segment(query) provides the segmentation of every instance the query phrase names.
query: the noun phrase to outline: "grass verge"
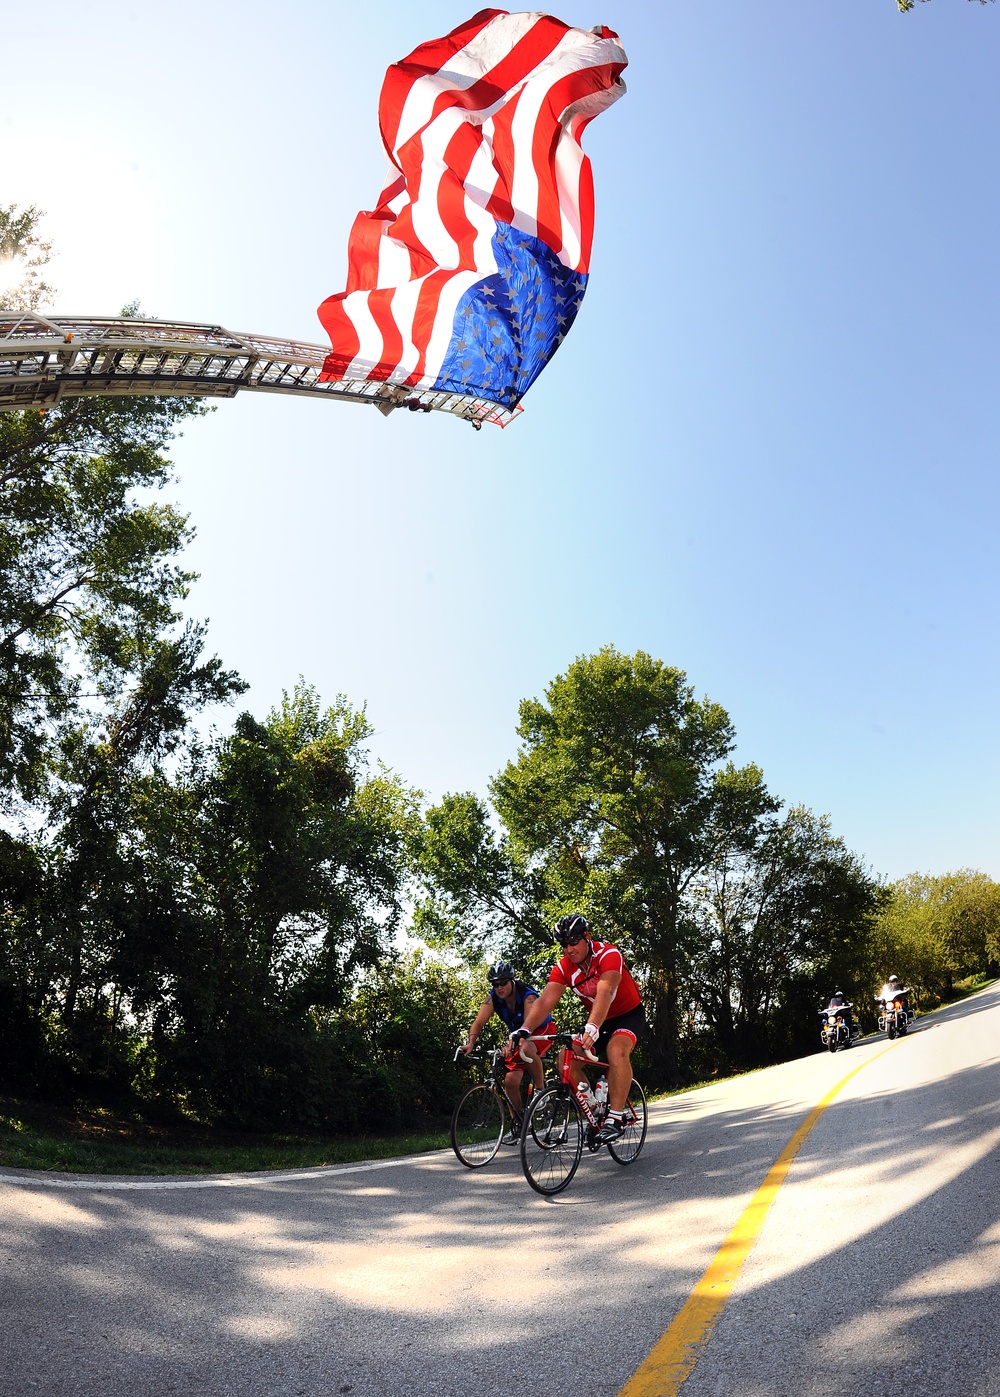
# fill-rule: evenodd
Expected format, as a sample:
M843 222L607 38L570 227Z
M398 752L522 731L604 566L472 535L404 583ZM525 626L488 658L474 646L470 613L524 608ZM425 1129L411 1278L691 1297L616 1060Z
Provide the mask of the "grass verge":
M0 1167L72 1172L132 1175L207 1174L323 1166L413 1154L448 1146L447 1131L343 1138L251 1134L187 1125L161 1126L122 1118L105 1109L81 1106L67 1109L0 1094Z

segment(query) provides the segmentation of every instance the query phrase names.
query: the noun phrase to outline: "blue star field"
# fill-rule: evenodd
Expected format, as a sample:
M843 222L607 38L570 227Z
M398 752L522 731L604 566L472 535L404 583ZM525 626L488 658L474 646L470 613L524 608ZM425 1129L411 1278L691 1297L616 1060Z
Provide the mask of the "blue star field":
M464 294L456 309L453 336L434 387L440 390L474 395L510 408L515 406L558 347L575 318L586 287L587 276L565 267L546 243L498 221L492 243L499 271L480 280Z

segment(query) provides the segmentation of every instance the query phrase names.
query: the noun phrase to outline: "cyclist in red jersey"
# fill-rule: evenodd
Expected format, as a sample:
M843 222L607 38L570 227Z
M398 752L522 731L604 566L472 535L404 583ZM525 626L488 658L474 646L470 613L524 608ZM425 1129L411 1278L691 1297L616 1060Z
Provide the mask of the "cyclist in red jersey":
M617 1139L623 1131L623 1113L632 1079L630 1055L640 1035L645 1031L645 1018L640 995L617 947L592 939L590 925L583 915L574 913L559 919L554 930L565 953L553 968L541 995L526 1008L523 1026L511 1035L512 1043L526 1035L548 1015L567 989L572 989L588 1007L588 1020L580 1036L583 1044L599 1056L606 1054L608 1064L609 1112L597 1138L603 1143ZM575 1064L570 1068L575 1080L583 1079L583 1070Z

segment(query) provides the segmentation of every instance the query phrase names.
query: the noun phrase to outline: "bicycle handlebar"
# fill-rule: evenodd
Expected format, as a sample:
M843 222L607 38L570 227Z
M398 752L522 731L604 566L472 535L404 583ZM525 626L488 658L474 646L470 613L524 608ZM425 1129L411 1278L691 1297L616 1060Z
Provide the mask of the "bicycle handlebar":
M601 1061L582 1041L582 1037L568 1032L562 1032L554 1035L553 1041L559 1046L572 1048L576 1056L590 1062L597 1063Z
M496 1048L466 1053L461 1044L456 1050L452 1062L481 1062L489 1060L494 1062L500 1057L506 1056L503 1048ZM566 1037L569 1041L570 1035L557 1035L549 1033L542 1034L532 1034L526 1039L520 1040L517 1046L517 1054L526 1064L530 1064L531 1059L524 1054L524 1043L529 1042L546 1042L559 1041L561 1037Z
M499 1048L484 1050L476 1050L466 1053L460 1045L455 1054L452 1061L466 1063L482 1063L488 1061L494 1061L502 1054L503 1050Z
M549 1034L532 1034L526 1039L520 1040L517 1047L518 1055L526 1064L530 1064L531 1058L526 1055L524 1051L525 1044L528 1042L552 1042L557 1035Z

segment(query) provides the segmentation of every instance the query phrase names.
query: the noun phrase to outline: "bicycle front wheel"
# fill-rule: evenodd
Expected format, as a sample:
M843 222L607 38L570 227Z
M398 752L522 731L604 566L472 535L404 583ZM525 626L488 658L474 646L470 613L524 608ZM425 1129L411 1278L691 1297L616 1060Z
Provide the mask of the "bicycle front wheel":
M563 1085L557 1085L545 1089L533 1096L526 1112L520 1146L522 1167L527 1181L540 1194L551 1196L566 1188L575 1174L582 1154L584 1130L580 1111L575 1099Z
M498 1154L505 1127L505 1112L499 1096L491 1085L480 1084L472 1087L461 1097L453 1113L450 1133L451 1145L459 1160L469 1168L477 1168L489 1163Z
M628 1165L636 1159L643 1146L647 1129L647 1118L645 1093L639 1082L633 1079L628 1094L623 1123L625 1127L623 1134L607 1145L610 1155L621 1165Z

